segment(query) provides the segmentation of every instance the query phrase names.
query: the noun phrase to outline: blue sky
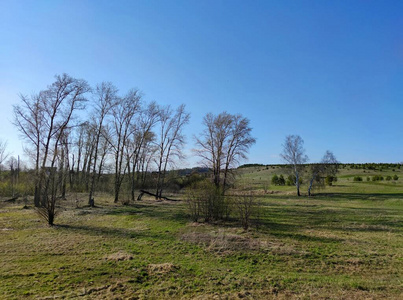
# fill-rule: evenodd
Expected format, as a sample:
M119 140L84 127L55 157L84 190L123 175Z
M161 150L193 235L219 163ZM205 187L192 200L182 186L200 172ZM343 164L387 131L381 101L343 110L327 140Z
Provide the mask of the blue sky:
M19 93L27 95L40 91L53 82L54 76L65 72L74 77L86 79L91 85L110 80L124 93L132 87L143 91L145 100L176 106L184 102L191 115L191 121L186 130L189 150L193 147L192 135L202 131L202 117L209 112L239 113L250 119L257 142L250 151L249 162L269 164L281 162L279 156L285 136L298 133L305 141L305 147L311 162L318 161L327 149L331 150L341 162L403 162L403 1L199 1L83 1L32 1L0 0L0 139L8 141L9 149L15 155L22 154L21 142L12 124L12 105L19 103ZM189 158L187 165L193 166L198 159Z

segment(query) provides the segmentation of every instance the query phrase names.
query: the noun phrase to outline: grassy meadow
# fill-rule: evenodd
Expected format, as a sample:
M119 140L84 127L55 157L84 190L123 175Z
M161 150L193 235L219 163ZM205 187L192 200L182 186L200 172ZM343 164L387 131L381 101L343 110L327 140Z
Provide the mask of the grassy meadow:
M61 200L55 227L48 227L31 206L24 207L24 203L0 202L0 299L282 299L403 299L403 172L399 169L370 170L341 168L336 184L315 191L315 197L306 197L306 186L302 188L303 197L297 197L293 186L274 186L269 182L273 174L286 174L283 168L262 166L239 169L236 186L237 192L251 190L260 203L260 212L249 231L244 231L236 219L213 224L190 222L185 201L156 201L150 198L129 205L113 204L112 195L95 195L97 208L90 208L85 205L86 195L72 194L65 200ZM366 176L381 175L397 175L399 180L367 181ZM363 182L354 182L354 176L363 176ZM184 194L175 196L183 200Z

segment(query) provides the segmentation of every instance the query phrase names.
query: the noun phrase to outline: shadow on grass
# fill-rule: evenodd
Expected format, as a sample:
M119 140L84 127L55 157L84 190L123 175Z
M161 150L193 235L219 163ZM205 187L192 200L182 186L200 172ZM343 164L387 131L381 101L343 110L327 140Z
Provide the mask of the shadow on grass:
M136 203L122 206L106 207L105 208L99 207L95 209L90 209L84 210L80 214L110 215L114 216L131 215L142 215L146 217L152 218L156 218L164 220L175 221L183 223L187 223L189 220L188 214L186 212L186 207L178 203L173 204L169 203L169 204L160 202L158 203L151 203L144 202L142 203Z
M389 208L369 207L330 207L321 205L313 206L309 204L305 205L292 205L283 204L285 205L266 206L264 213L259 221L260 227L269 233L284 234L292 234L297 233L301 229L316 229L328 231L334 231L347 230L367 232L380 232L403 231L403 225L402 219L396 216L396 209Z
M382 200L403 198L403 194L354 194L335 193L331 194L321 194L311 198L303 197L292 197L284 195L268 198L272 201L264 204L262 214L258 222L259 231L281 238L290 238L302 241L309 241L327 243L340 242L344 240L332 237L314 236L300 231L311 228L327 231L345 231L380 232L401 231L403 226L402 222L396 219L396 209L372 207L344 207L340 205L335 205L328 206L315 200L323 201L330 200L336 202L344 200L374 200ZM117 206L88 210L88 212L100 215L128 216L143 216L147 218L177 223L185 225L191 222L184 203L170 203L138 202L125 206ZM163 232L139 231L121 228L74 225L58 225L64 229L81 231L96 235L106 235L130 238L142 237L150 239L164 239L168 240L173 238ZM227 221L211 224L220 227L240 227L239 222L235 217ZM275 200L292 200L276 204Z
M368 193L370 194L364 193L321 193L312 198L325 198L323 197L329 198L334 201L338 199L343 200L374 200L383 201L393 199L399 199L403 200L403 193L392 193L388 194L384 193Z
M110 227L104 227L88 225L75 225L63 224L55 225L55 229L64 230L71 232L77 232L87 234L93 236L103 236L125 238L143 238L156 241L156 240L160 240L171 241L174 237L164 232L153 232L149 230L131 230L122 228Z

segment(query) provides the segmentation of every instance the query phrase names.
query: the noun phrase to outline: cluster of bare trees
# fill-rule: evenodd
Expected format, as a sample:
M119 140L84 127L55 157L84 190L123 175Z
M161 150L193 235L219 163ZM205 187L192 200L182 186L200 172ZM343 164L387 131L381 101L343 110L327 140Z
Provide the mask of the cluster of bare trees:
M86 81L73 78L65 74L61 76L56 76L56 81L46 89L37 94L27 97L21 95L22 105L14 106L14 123L26 141L28 141L27 151L31 156L35 163L35 189L34 200L35 206L40 208L40 212L47 220L49 224L53 224L55 213L56 198L60 191L65 173L65 165L68 158L66 154L68 146L68 137L72 129L71 123L73 122L76 111L83 109L86 101L84 95L90 91L90 87ZM61 168L57 168L58 163Z
M104 173L108 173L114 175L114 201L118 202L122 184L126 180L131 186L131 199L134 200L135 185L144 180L151 163L156 163L158 174L156 189L156 197L161 197L167 169L174 159L182 157L181 151L184 141L183 128L190 120L183 104L175 110L169 106L161 107L154 102L146 103L138 90L133 89L123 96L118 94L118 90L112 83L104 82L92 89L85 80L73 78L66 74L56 77L55 82L42 91L29 97L21 95L21 104L14 106L14 123L26 143L26 151L34 161L35 175L35 185L34 202L39 211L50 224L54 222L56 199L64 197L68 183L71 189L88 191L88 205L94 206L94 192Z
M202 158L202 163L212 170L214 185L224 193L229 185L231 177L231 171L241 159L245 159L249 149L256 141L251 135L252 129L249 124L249 119L245 118L238 114L234 115L224 112L217 115L210 113L204 117L203 122L205 129L199 136L195 137L198 148L194 150L197 155Z
M2 170L4 162L8 159L9 153L5 150L7 150L7 141L0 140L0 173Z
M298 135L290 135L285 138L283 146L283 151L280 155L285 162L291 166L294 181L297 191L297 195L300 196L300 184L301 186L303 172L307 171L308 187L308 195L311 196L313 187L316 186L322 186L326 176L335 176L338 170L339 163L334 155L331 151L327 150L320 162L310 165L308 170L306 170L304 164L309 160L307 155L305 154L304 143L303 139Z

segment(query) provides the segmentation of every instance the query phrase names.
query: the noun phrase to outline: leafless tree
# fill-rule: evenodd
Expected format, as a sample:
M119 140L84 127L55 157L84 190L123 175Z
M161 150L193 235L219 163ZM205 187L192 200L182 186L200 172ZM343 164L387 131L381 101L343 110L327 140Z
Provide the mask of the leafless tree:
M102 128L102 133L100 137L99 146L99 150L100 152L98 156L99 156L98 172L97 177L97 181L98 183L104 171L107 160L107 158L111 151L111 146L109 142L111 140L110 133L110 129L107 125Z
M175 111L169 106L160 109L159 118L159 123L160 125L158 135L158 141L156 155L157 171L156 198L161 199L165 181L167 168L170 163L173 163L173 159L176 158L181 159L183 156L182 150L185 142L185 137L183 134L183 127L189 122L190 114L185 111L185 105L181 104Z
M7 148L7 141L4 141L0 140L0 172L1 172L3 164L6 160L8 158L9 154L10 153L6 152Z
M305 163L308 161L308 157L305 153L305 150L303 146L304 142L302 138L298 135L291 135L287 136L283 145L283 151L280 155L283 160L287 163L291 165L293 173L295 177L295 184L297 191L298 196L300 196L300 182L303 165Z
M28 144L24 149L34 161L35 169L35 179L34 202L36 207L40 207L39 174L41 157L43 144L43 140L45 135L45 126L46 122L45 117L44 103L40 94L32 95L30 98L21 94L20 97L23 104L14 106L14 119L13 123L20 132L22 137Z
M232 118L231 130L228 142L226 148L225 163L223 185L223 193L227 186L228 181L231 169L237 165L243 159L247 159L246 154L251 146L256 142L256 139L251 136L252 129L249 125L249 120L245 118L238 114L239 115L233 115Z
M133 120L136 114L140 113L141 101L141 93L137 90L131 90L126 96L119 100L117 105L112 108L113 121L112 130L113 138L110 142L114 154L115 172L114 187L115 193L114 202L117 203L119 199L119 194L121 186L127 170L127 151L128 143L134 132Z
M142 159L142 154L144 154L144 148L148 146L155 138L155 133L151 130L158 121L159 115L159 109L155 102L151 102L146 108L143 108L138 118L133 123L134 128L134 132L127 148L128 154L128 174L130 179L131 193L131 200L134 201L135 197L136 174Z
M256 141L251 135L252 128L249 125L249 119L245 118L240 115L232 115L226 112L223 112L216 116L211 113L207 114L202 121L205 126L204 130L196 140L196 144L199 148L194 150L197 155L201 157L204 164L212 170L214 183L217 188L222 188L222 194L227 187L231 168L235 167L241 159L245 159L246 155L250 148Z
M53 225L54 214L56 182L53 170L55 167L63 137L70 124L73 119L73 114L76 110L84 108L84 104L87 99L83 96L91 89L86 81L73 78L66 74L56 76L56 81L45 90L29 98L21 96L23 106L14 106L14 123L23 136L25 140L29 141L32 145L36 152L35 162L38 178L35 184L35 206L42 206L48 216L47 220L50 225ZM52 193L48 194L51 187Z
M335 176L338 170L339 163L334 155L331 151L327 150L319 163L310 166L309 174L310 178L309 179L308 196L311 196L311 191L315 184L319 185L323 185L324 177L328 175Z
M7 162L10 172L10 180L12 192L12 197L14 198L16 194L15 193L15 186L18 185L19 174L20 170L20 160L18 155L18 159L17 160L14 156L10 156Z
M105 120L117 102L117 88L109 82L104 82L96 87L95 91L95 95L96 99L94 100L93 123L96 126L93 128L94 134L94 141L93 148L94 150L92 166L92 171L90 176L89 195L89 205L93 207L95 205L93 197L95 182L97 171L97 165L99 146L102 133L103 133Z
M157 151L157 147L155 147L155 134L152 132L146 136L141 152L140 150L139 161L137 165L137 181L140 182L140 186L144 188L146 184L148 175L149 173L150 166L152 162L155 157Z

